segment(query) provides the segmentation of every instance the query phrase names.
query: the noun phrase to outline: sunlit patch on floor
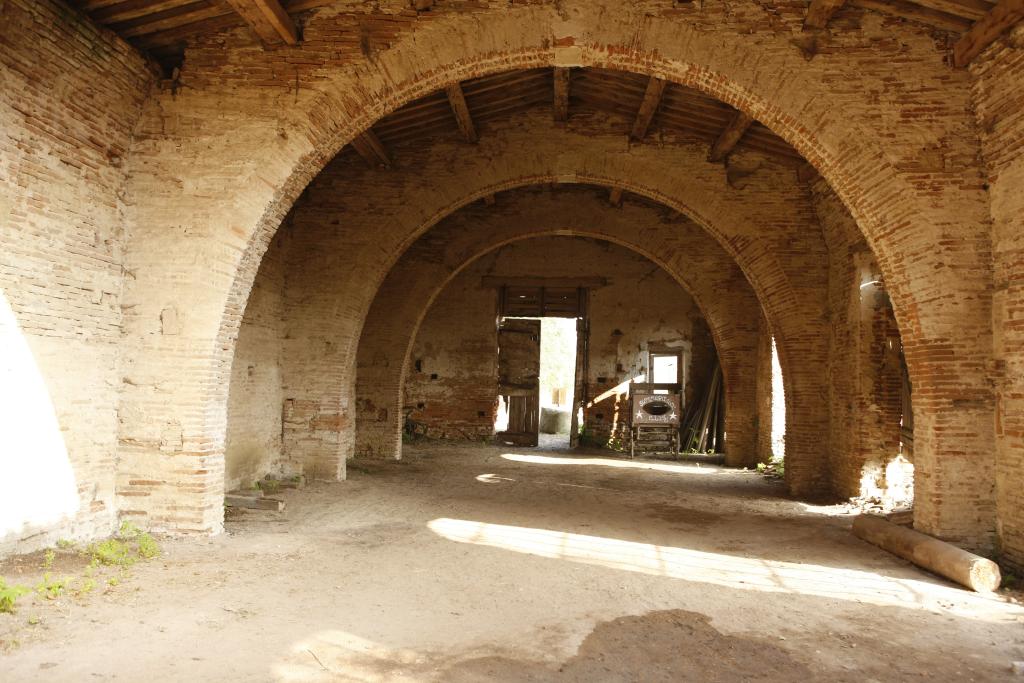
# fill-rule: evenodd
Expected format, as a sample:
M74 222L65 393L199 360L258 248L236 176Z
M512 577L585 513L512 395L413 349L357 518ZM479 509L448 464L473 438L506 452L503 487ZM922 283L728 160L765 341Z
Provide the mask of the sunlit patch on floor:
M637 460L630 460L596 457L561 457L504 453L501 457L510 461L535 464L556 465L601 466L613 468L630 469L686 474L713 474L719 471L718 467L703 465L677 464L648 462Z
M939 584L903 578L894 578L871 572L716 553L545 529L521 527L459 519L437 518L427 523L430 529L448 540L627 571L746 590L793 593L877 604L930 609L941 607L956 611L959 605L964 616L1005 622L1008 617L1006 606L994 597L974 594Z

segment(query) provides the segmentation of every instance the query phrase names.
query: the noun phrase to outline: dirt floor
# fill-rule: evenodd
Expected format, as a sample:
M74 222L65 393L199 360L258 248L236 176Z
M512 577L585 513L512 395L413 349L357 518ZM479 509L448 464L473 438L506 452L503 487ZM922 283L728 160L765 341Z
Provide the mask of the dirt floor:
M28 598L15 615L0 615L0 637L6 644L0 667L3 681L488 681L993 681L1010 679L1011 662L1024 659L1024 609L1001 596L982 596L959 589L852 537L842 508L814 507L785 499L781 485L758 475L705 464L623 459L607 454L582 456L541 449L435 445L410 447L402 463L355 462L345 483L319 483L284 493L288 506L284 513L250 511L230 516L225 536L162 542L162 555L80 597ZM39 555L0 564L8 580L36 580ZM82 571L72 551L60 551L51 568L53 573Z

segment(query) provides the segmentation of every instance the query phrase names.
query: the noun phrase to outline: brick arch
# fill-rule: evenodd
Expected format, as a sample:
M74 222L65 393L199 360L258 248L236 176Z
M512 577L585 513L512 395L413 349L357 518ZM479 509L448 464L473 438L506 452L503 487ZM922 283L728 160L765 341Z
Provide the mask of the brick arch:
M515 68L549 65L596 65L657 75L702 90L758 118L805 155L835 189L858 222L877 256L891 291L915 383L916 438L922 481L917 520L926 529L955 538L992 526L992 509L973 489L964 492L975 510L967 518L942 505L937 483L971 465L985 479L991 463L965 461L962 443L970 440L974 453L991 451L991 391L968 371L986 363L990 355L988 236L985 198L970 148L939 167L921 167L921 142L974 136L967 103L967 75L948 71L925 35L909 29L901 38L901 64L914 63L904 81L876 79L870 86L829 93L831 82L862 83L871 65L822 55L808 63L792 45L786 32L741 30L730 16L707 22L686 12L656 17L625 3L569 2L557 5L447 14L362 62L319 74L316 98L303 97L306 113L267 117L247 127L226 115L221 128L196 137L196 148L228 147L227 140L251 139L261 148L244 150L244 172L230 175L250 179L252 187L232 202L210 196L209 187L224 183L220 167L183 185L178 211L169 213L157 206L134 206L133 262L145 265L129 285L128 298L148 303L126 318L126 334L137 345L132 364L185 389L187 406L163 406L144 389L130 389L127 402L181 433L180 445L164 449L196 459L188 487L206 496L215 491L222 446L231 349L258 264L275 229L300 192L346 141L389 110L455 80ZM167 296L160 289L166 282L190 279L209 283L212 300L190 312L184 324L197 329L187 341L142 339ZM173 485L149 489L156 527L217 529L220 511L211 502L198 503L182 516ZM156 462L152 446L122 448L121 491L134 497L130 478L161 480L182 466ZM204 240L202 246L159 262L167 247L166 235L183 222ZM141 135L138 147L172 168L182 154L153 135ZM930 104L928 90L943 92L940 114L923 117L914 112ZM129 418L123 444L150 443L136 438ZM884 90L886 111L869 99ZM209 350L202 360L191 357L197 347ZM179 286L173 297L189 298L189 290ZM174 377L184 357L189 370ZM215 234L222 221L230 228L225 235ZM267 144L277 134L287 142ZM145 191L147 179L132 185ZM236 212L228 220L222 205ZM146 153L132 158L145 165ZM125 508L138 499L124 497Z
M609 207L603 190L586 189L545 194L513 192L503 196L496 208L473 205L451 215L419 239L392 268L377 293L358 341L356 399L365 418L357 420L356 455L400 457L401 448L402 395L413 345L429 308L448 284L475 261L507 244L549 235L589 237L620 245L657 265L691 295L707 321L721 362L726 390L727 464L750 467L756 460L756 406L755 395L758 316L749 314L760 305L734 260L698 226L647 204L629 203L620 209ZM569 219L556 214L566 200L573 200L573 212Z
M354 444L343 427L349 424L357 345L361 327L377 288L399 257L419 236L445 218L482 197L513 188L548 183L614 185L680 212L702 227L734 259L754 289L779 348L790 402L805 409L789 412L787 422L788 447L795 455L786 470L792 473L794 493L805 497L827 492L827 469L818 465L827 446L828 408L821 379L826 373L828 335L824 326L825 248L803 191L795 184L792 169L766 161L758 176L770 192L736 189L724 197L725 172L718 166L709 174L703 146L679 145L624 150L619 136L565 131L543 117L546 128L535 122L523 127L521 118L506 130L493 129L472 155L460 147L420 149L412 175L392 175L394 184L383 185L380 173L356 171L336 163L312 186L290 220L292 289L284 374L300 413L289 413L285 430L285 456L292 462L314 467L321 474L341 473ZM547 153L535 152L527 166L507 150L521 149L532 141L541 143ZM775 253L783 248L790 253L785 268ZM332 350L315 359L309 356L325 346ZM768 237L760 226L771 226L777 234ZM346 215L349 225L339 229L339 215ZM330 294L323 292L320 282L331 281ZM336 314L343 307L348 313L343 319Z

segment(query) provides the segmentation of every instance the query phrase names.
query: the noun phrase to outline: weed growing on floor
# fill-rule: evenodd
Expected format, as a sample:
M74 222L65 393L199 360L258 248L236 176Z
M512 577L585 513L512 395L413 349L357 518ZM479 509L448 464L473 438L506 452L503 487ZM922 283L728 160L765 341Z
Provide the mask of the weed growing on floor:
M66 589L70 581L68 578L57 579L52 577L50 573L46 572L41 580L35 587L36 592L41 596L49 600L53 600L59 597Z
M93 591L96 587L97 583L95 579L90 576L88 576L82 580L75 589L76 596L82 597Z
M129 566L136 561L128 544L117 538L112 538L101 542L95 543L89 546L86 552L91 558L91 566L101 565L114 566Z
M280 481L269 479L259 480L255 485L255 488L261 490L266 494L272 496L280 490L281 486Z
M44 560L42 565L42 569L47 570L51 569L53 565L56 555L53 549L46 549L44 556Z
M22 596L30 592L28 587L20 585L8 585L4 579L0 576L0 613L15 613L17 600Z
M62 550L70 550L74 549L75 542L67 539L59 539L57 542L57 547Z
M784 478L785 471L784 462L784 457L773 455L770 459L768 463L758 463L756 467L757 472L761 473L770 478Z
M97 543L91 544L86 550L86 554L91 558L90 565L94 567L98 565L128 567L140 559L150 559L160 554L159 546L154 538L149 534L140 530L132 522L124 521L121 526L116 536Z
M143 533L138 537L137 544L137 551L140 558L145 559L150 559L157 556L160 552L158 544L152 536L147 533Z

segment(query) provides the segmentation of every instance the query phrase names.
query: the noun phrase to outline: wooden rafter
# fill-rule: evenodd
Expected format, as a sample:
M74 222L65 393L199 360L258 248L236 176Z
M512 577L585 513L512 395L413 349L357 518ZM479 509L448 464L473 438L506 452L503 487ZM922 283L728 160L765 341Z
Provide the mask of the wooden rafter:
M617 207L621 205L623 194L623 189L619 187L611 187L609 194L609 201L612 206Z
M649 80L630 135L633 140L639 141L644 138L660 103L667 84L665 80L651 76Z
M1001 0L997 5L966 32L954 46L954 62L956 66L962 67L967 65L998 38L1018 23L1024 19L1024 0Z
M265 44L272 45L277 45L283 42L289 45L296 45L298 41L298 35L294 23L277 0L227 0L228 4L237 12L256 33Z
M555 67L553 76L554 78L554 117L555 121L564 122L568 120L570 81L570 69L566 67Z
M809 7L805 18L804 27L814 29L824 29L831 17L845 4L846 0L812 0Z
M737 112L726 128L722 132L711 148L709 155L709 160L713 162L721 161L734 149L736 145L753 123L753 118L742 112Z
M969 29L972 23L971 19L932 9L922 3L910 2L903 0L847 0L848 4L857 7L878 12L903 19L919 22L946 31L961 33Z
M980 20L992 9L993 4L985 0L914 0L914 2L922 7L974 21Z
M463 136L467 142L476 143L478 138L472 118L466 102L462 88L459 83L454 83L445 89L449 104L454 115L458 126Z
M481 126L500 123L526 112L535 111L539 114L550 110L552 103L552 69L548 68L505 72L467 80L460 83L478 133ZM609 129L630 133L650 78L631 73L591 68L573 68L571 78L571 107L587 113L600 112L611 116L607 121ZM688 140L701 139L710 148L737 113L735 109L701 92L676 84L670 84L665 88L651 125L670 133L680 134ZM410 144L425 144L432 136L450 138L453 128L453 113L446 93L441 90L401 107L373 125L373 131L390 154L399 154L395 150ZM780 162L794 166L803 161L798 152L768 129L754 121L742 136L741 144L747 149L769 155Z
M368 129L354 138L351 144L358 154L363 157L372 168L382 167L390 167L391 161L384 146L373 132L374 131Z

